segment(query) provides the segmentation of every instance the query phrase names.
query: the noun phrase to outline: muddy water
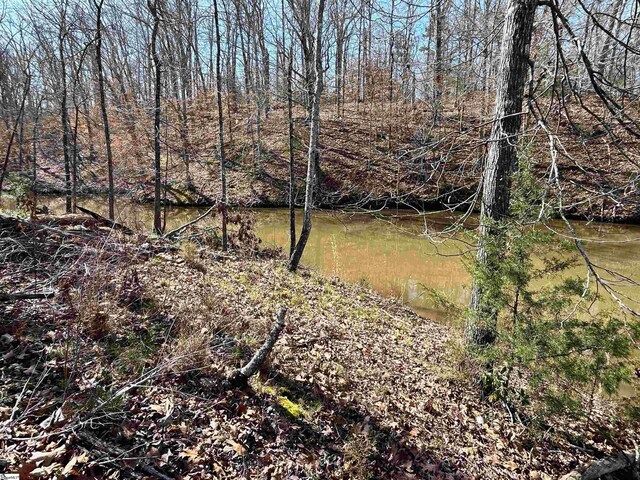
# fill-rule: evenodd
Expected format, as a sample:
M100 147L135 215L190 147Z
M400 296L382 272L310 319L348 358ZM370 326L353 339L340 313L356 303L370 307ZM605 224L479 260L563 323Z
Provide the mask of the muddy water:
M314 214L312 234L303 257L303 263L328 275L335 275L346 281L364 283L382 294L395 297L408 304L419 314L441 321L453 321L448 313L437 308L427 290L432 288L444 293L450 301L464 306L469 299L470 280L460 254L470 248L460 240L429 241L424 234L438 233L458 218L440 213L418 215L414 212L388 210L374 215L319 211ZM585 239L585 246L593 261L601 266L618 272L640 282L640 226L632 225L574 222L578 235ZM254 209L257 219L257 233L265 244L288 248L288 211L284 209ZM117 221L149 232L153 217L152 206L118 199L116 203ZM177 227L196 217L204 208L172 207L166 211L166 230ZM77 204L106 215L106 198L96 197L81 200ZM59 197L43 197L40 201L57 213L64 212L64 199ZM548 227L557 230L559 240L568 233L561 222L553 222ZM585 270L583 264L568 271L564 275L584 276ZM638 290L625 289L624 293L638 300ZM593 308L605 308L612 305L604 304Z

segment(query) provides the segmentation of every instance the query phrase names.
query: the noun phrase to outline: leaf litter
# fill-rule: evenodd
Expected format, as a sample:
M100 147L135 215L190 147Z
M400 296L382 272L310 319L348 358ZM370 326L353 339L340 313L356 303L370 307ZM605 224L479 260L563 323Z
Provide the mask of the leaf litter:
M66 268L54 285L62 292L52 299L23 301L2 305L0 356L2 395L0 399L0 468L30 478L259 478L278 479L327 478L540 479L556 477L593 460L595 455L630 447L637 434L636 426L616 420L614 406L602 400L595 405L589 422L557 417L545 432L516 423L503 405L481 400L459 357L459 331L418 316L401 304L358 285L350 285L305 269L292 275L281 257L244 252L222 253L205 245L185 251L166 241L101 234L72 248L74 240L61 239L72 254L56 268ZM278 306L288 307L286 327L266 365L245 389L225 389L223 378L248 359L269 332ZM17 263L2 266L2 279L18 286L27 279L16 279ZM53 242L57 234L48 232L46 241Z

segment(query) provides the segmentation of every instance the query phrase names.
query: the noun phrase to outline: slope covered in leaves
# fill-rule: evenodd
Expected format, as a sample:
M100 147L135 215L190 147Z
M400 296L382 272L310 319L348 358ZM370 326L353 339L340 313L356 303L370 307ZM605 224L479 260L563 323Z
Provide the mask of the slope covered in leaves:
M330 102L323 105L320 138L321 160L321 185L319 201L325 206L398 204L424 207L465 206L477 190L491 124L486 98L477 92L445 100L442 124L431 126L432 108L425 103L389 103L382 100L361 104L347 103L339 118ZM604 114L596 99L584 98L584 104L605 118L605 126L568 99L566 109L555 106L546 113L546 129L530 114L526 115L522 148L535 164L535 173L542 184L549 184L548 202L561 193L566 212L577 216L619 221L637 221L640 217L640 197L636 188L640 162L638 139L626 132L624 126ZM268 118L261 118L259 138L254 107L226 99L224 108L229 197L232 204L257 206L282 205L288 201L288 125L285 106L274 101ZM180 135L181 126L174 101L163 103L162 164L167 201L177 203L213 203L219 196L219 163L216 157L217 117L214 98L209 92L190 101L187 142ZM111 111L116 190L148 202L153 195L151 118L141 105L130 105L125 109ZM99 126L99 111L82 120L79 129L79 192L105 192L107 177L103 135ZM57 117L47 117L43 122L38 157L38 183L40 191L61 193L65 186L59 123ZM297 204L303 202L308 132L303 107L294 110ZM18 163L16 150L8 171L30 175L30 145L26 145L23 165ZM187 185L184 152L188 152L191 186ZM638 105L630 101L626 109L631 113ZM555 174L559 177L562 193L555 183ZM553 155L557 160L557 168L551 168Z
M558 418L542 431L520 424L503 404L481 401L458 351L458 331L414 315L410 310L363 287L351 285L306 270L292 275L272 252L258 252L249 234L227 255L215 250L215 234L199 229L179 243L116 235L93 224L91 219L75 216L35 224L21 223L5 229L3 245L25 245L31 249L12 249L2 268L2 290L21 291L33 280L24 267L32 258L51 265L39 282L57 290L55 298L3 304L0 361L3 396L0 400L0 447L3 470L38 477L114 478L118 475L182 478L553 478L597 457L628 446L637 433L628 422L612 423L613 407L602 401L593 406L589 422ZM278 305L288 307L287 326L266 366L246 389L228 389L223 379L246 360L266 337Z

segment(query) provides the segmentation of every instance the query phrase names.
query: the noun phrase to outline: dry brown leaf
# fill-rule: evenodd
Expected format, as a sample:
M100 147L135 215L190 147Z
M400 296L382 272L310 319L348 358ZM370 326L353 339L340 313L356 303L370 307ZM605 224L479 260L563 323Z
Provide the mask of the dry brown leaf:
M199 454L199 447L195 446L197 447L188 448L179 453L178 457L184 459L188 459L186 460L196 462L200 459Z
M63 454L66 450L65 446L61 446L51 451L41 452L35 452L31 457L29 461L31 462L40 463L47 465L57 458Z
M232 439L227 439L226 442L228 444L240 455L243 456L247 453L247 449L241 444L237 442Z

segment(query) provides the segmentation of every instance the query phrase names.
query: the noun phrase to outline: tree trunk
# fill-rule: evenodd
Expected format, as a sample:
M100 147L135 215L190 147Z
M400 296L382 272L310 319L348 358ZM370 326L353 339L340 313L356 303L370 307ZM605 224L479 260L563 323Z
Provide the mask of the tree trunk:
M372 28L373 6L373 0L366 0L367 10L367 30L365 42L364 57L363 88L362 86L362 101L365 102L366 98L366 92L367 88L371 82L370 76L371 74L371 58L372 50L371 46L372 42Z
M311 213L313 206L313 200L319 162L319 157L318 142L320 126L320 103L323 86L322 71L322 28L324 8L324 0L318 0L318 8L316 32L316 42L314 56L314 85L313 96L311 100L311 116L310 139L308 153L308 159L303 224L299 240L289 262L289 270L296 271L310 234L312 225L311 220Z
M27 79L19 111L15 121L13 127L6 149L2 172L0 172L0 197L2 193L3 184L7 171L12 148L15 138L20 120L24 113L25 103L30 90L31 80L31 76L27 74Z
M341 92L343 87L342 78L343 59L342 58L344 50L344 38L343 25L344 19L340 19L338 23L336 39L336 49L335 68L336 90L336 116L340 119L340 108Z
M395 61L394 56L395 41L394 24L394 20L395 0L391 0L390 23L389 53L389 77L388 90L390 106L391 111L391 103L393 102L394 94L393 77L394 79L394 65ZM438 0L438 5L440 3Z
M359 112L359 105L362 100L362 81L363 77L362 66L362 55L363 27L364 17L361 13L359 21L358 43L357 64L357 83L356 100L357 104L356 107ZM360 6L362 9L362 1Z
M442 3L445 0L437 0L435 7L435 55L434 78L434 92L433 115L433 125L438 126L442 112L442 98L444 91L443 56L443 35L444 11Z
M634 479L638 478L639 472L639 460L637 451L632 450L627 452L619 451L616 456L606 457L597 460L581 471L575 470L560 478L560 480L597 480L601 478L607 479L618 478L625 478Z
M148 0L148 7L153 17L153 27L151 39L151 43L152 57L155 75L154 114L154 228L154 232L160 236L162 233L161 202L161 147L160 143L161 97L161 61L157 49L157 40L160 20L158 0Z
M18 144L19 148L18 161L20 168L22 168L24 161L24 115L20 115L19 118L20 120L19 125Z
M106 103L106 98L103 67L102 60L102 23L101 14L104 0L100 0L100 2L95 2L97 10L96 19L97 17L96 48L96 57L100 103L106 147L108 178L108 218L113 221L115 218L114 179L113 174L113 158L112 154L109 122Z
M596 69L604 78L608 70L607 67L608 63L612 61L613 55L612 49L614 38L614 31L616 23L618 20L623 3L623 0L616 0L615 4L612 7L609 18L607 17L608 21L605 32L602 32L603 39L601 48L598 56L598 60L596 65Z
M237 387L245 385L250 377L257 373L264 363L274 346L285 326L285 318L287 310L281 307L278 311L276 318L276 322L262 346L255 353L247 364L233 373L228 380L229 387Z
M40 112L43 99L42 96L37 103L33 127L32 150L32 175L31 184L32 206L31 216L33 217L35 214L37 206L37 193L36 189L37 175L37 152L39 133Z
M289 216L290 238L290 248L289 255L292 256L294 252L296 243L295 212L295 165L294 142L294 129L292 105L293 101L292 96L292 82L293 60L293 49L290 47L287 74L287 90L288 112L289 142Z
M78 160L79 156L78 147L78 133L79 111L79 106L75 97L75 90L74 93L74 121L73 134L72 157L72 213L76 213L78 183Z
M489 144L490 145L483 176L480 224L480 237L477 256L478 263L490 271L497 268L501 260L495 252L500 251L499 245L505 242L504 234L500 225L509 215L511 177L517 167L517 152L516 148L522 120L522 110L525 82L527 77L530 47L537 0L509 0L503 32L501 53L498 75L494 121ZM490 345L496 338L498 310L487 299L481 285L474 281L471 304L472 312L467 321L466 330L467 342L472 345ZM492 244L491 253L487 249L488 243Z
M64 39L66 35L65 29L65 22L64 17L67 13L63 11L61 20L59 36L59 53L60 57L62 90L61 99L61 120L63 132L62 137L65 177L65 195L66 199L65 206L66 213L72 213L71 171L69 145L70 129L67 106L67 90L66 63L64 49Z
M258 44L260 49L262 64L262 78L261 101L264 110L265 118L269 118L270 108L270 98L271 94L270 90L271 86L270 61L269 51L267 47L265 37L264 14L259 7L257 14L259 19L258 28ZM256 58L258 53L256 52Z
M222 214L222 248L225 252L228 248L228 240L227 225L228 219L227 202L226 170L224 148L224 123L222 105L222 97L221 60L221 40L219 28L219 22L218 5L217 0L214 0L214 13L216 40L216 89L218 116L219 138L219 151L221 179L221 195L220 202Z

